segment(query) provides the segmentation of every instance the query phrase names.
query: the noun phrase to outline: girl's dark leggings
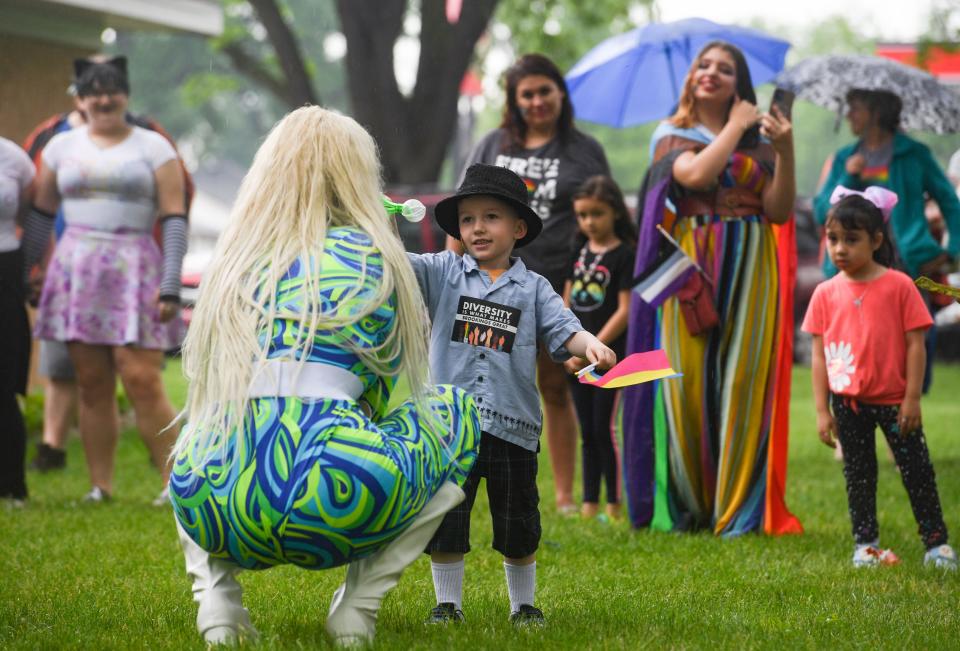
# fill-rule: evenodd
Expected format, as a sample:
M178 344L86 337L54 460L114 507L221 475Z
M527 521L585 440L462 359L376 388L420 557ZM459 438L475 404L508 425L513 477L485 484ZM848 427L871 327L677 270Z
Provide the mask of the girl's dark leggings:
M617 391L587 386L579 383L576 378L571 378L571 389L580 425L582 442L582 460L583 502L599 503L601 480L606 487L606 500L609 505L619 503L619 462L614 437L612 422Z
M27 489L25 479L26 432L23 418L13 390L6 387L0 387L0 440L4 449L0 456L0 498L8 498L23 499L27 498Z
M844 471L853 536L858 544L871 543L879 539L879 528L876 512L876 500L878 469L875 445L875 430L878 425L885 435L898 467L919 529L919 533L927 549L947 543L948 536L942 513L934 472L922 428L907 435L901 435L898 422L899 405L868 405L847 397L831 394L831 402L839 438L843 451Z

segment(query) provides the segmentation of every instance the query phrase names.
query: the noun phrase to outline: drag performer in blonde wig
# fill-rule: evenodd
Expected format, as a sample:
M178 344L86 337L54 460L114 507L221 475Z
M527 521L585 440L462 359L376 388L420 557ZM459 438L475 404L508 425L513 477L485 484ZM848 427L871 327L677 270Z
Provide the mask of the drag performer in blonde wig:
M206 275L183 351L184 370L189 382L186 424L176 446L170 492L198 610L197 626L208 643L255 635L234 574L239 568L260 569L288 562L312 570L350 564L345 582L334 595L326 630L340 643L371 640L381 598L396 584L403 569L421 553L446 512L464 498L461 487L474 462L479 435L478 416L472 399L457 388L427 384L427 320L416 282L394 225L383 209L379 162L374 141L353 119L316 107L303 107L276 124L256 155ZM408 379L413 398L388 411L389 396L401 374Z

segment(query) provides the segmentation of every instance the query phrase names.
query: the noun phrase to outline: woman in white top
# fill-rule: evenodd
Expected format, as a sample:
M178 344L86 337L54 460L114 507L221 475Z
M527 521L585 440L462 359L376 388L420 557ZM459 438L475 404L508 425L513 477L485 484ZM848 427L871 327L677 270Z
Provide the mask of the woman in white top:
M0 137L0 434L2 445L0 456L0 499L9 499L20 504L27 496L24 469L26 434L24 422L15 394L25 395L30 353L30 335L25 303L24 270L19 241L16 234L16 217L24 212L29 187L34 177L33 165L25 152L13 142Z
M130 124L125 120L129 90L123 58L104 63L78 62L76 86L81 109L87 116L87 125L55 136L43 151L34 209L28 214L25 251L28 264L37 261L40 236L47 238L54 214L62 202L66 229L49 266L40 298L35 335L39 338L67 342L76 369L80 401L79 422L92 484L86 500L98 502L109 499L113 489L114 459L119 430L115 390L117 373L133 405L140 434L166 485L169 474L168 456L177 432L164 429L175 417L165 393L161 375L164 351L179 345L182 327L178 315L181 265L186 246L183 179L173 147L160 135ZM151 234L156 219L162 220L163 254Z

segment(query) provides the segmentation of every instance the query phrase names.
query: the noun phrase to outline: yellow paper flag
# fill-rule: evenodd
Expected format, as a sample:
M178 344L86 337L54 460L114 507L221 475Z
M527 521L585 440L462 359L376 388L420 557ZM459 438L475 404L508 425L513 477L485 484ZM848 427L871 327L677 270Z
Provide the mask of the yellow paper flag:
M954 287L949 285L938 283L924 276L920 276L915 280L915 284L918 288L925 289L929 291L950 296L960 301L960 287Z

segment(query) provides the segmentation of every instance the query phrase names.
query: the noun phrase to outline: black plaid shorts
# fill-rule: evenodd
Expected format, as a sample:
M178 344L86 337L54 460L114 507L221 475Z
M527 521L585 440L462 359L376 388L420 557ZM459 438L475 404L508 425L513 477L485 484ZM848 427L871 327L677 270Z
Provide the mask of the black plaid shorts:
M463 488L467 499L447 513L427 548L426 552L469 553L470 514L476 498L481 477L485 478L493 526L493 548L507 558L524 558L537 550L541 536L541 521L538 507L539 497L536 481L538 466L537 453L508 442L482 431L479 453L475 464Z

